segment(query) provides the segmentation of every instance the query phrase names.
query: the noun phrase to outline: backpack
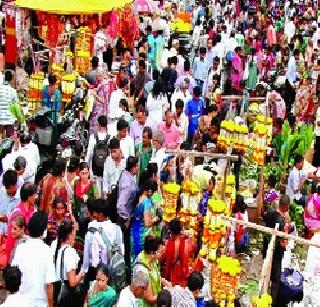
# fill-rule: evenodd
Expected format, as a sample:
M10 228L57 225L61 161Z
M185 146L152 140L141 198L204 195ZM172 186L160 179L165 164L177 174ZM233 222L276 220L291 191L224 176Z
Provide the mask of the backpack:
M108 156L109 152L108 147L110 137L111 136L107 135L105 140L99 140L98 135L96 132L94 135L96 142L96 144L93 151L92 166L92 170L94 175L97 176L102 177L103 175L104 164L106 159Z
M91 250L93 250L94 241L98 238L94 236L98 233L101 237L101 238L105 245L106 251L106 257L103 259L102 251L99 251L99 256L98 263L103 263L107 266L110 277L110 284L118 294L126 285L126 266L124 256L122 255L120 246L116 243L111 243L107 236L104 232L102 227L97 228L95 227L89 227L88 231L94 234L93 240L91 246ZM116 238L118 233L121 238L122 234L120 227L116 224Z
M121 252L120 246L116 245L113 245L111 254L112 254L109 264L108 269L111 281L110 280L110 285L118 294L126 285L126 266L124 257Z

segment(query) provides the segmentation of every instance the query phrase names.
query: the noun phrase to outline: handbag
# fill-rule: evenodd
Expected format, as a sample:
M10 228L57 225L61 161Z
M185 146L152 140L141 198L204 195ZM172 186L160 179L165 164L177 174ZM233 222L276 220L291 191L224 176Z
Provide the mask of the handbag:
M84 297L84 293L82 290L80 285L79 285L75 287L70 287L69 282L64 280L64 255L65 251L68 247L67 245L63 250L61 255L60 270L60 280L55 283L55 288L57 296L55 306L57 307L72 306L82 306Z

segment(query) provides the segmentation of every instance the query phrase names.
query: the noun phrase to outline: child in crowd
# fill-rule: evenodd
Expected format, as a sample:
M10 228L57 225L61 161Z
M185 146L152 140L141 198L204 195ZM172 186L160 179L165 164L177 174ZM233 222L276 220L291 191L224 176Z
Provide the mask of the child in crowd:
M247 227L243 225L238 224L236 225L235 234L235 247L236 253L241 253L245 251L249 244L249 235ZM234 210L234 215L236 219L241 221L248 222L248 217L247 206L242 195L237 195Z

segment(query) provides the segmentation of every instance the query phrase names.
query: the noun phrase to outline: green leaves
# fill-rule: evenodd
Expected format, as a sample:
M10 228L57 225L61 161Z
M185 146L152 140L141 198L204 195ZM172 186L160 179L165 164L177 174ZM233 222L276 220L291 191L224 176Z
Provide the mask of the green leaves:
M281 137L282 143L280 153L280 159L282 166L283 170L286 170L288 166L290 158L297 155L301 155L304 156L307 151L311 146L313 139L313 126L309 124L310 125L304 125L300 126L299 131L296 130L293 134L291 131L290 125L286 119L282 127L282 132Z

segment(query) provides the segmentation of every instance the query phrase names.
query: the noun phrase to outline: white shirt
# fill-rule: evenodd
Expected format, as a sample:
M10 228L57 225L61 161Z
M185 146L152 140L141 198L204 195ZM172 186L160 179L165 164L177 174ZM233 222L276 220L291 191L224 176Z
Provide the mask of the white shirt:
M134 146L134 142L133 138L129 135L128 134L125 138L120 140L120 146L122 153L123 157L126 159L130 156L135 156Z
M88 231L85 236L85 242L84 246L83 259L82 269L86 274L88 271L89 267L91 263L92 255L91 248L92 250L92 243L93 233ZM92 220L88 225L88 229L92 227L97 228L99 227L100 223L95 220Z
M91 168L93 155L95 144L96 146L96 139L94 134L91 134L89 138L89 141L88 145L86 158L85 160L88 164L91 170ZM108 133L106 132L99 132L97 133L99 141L100 140L102 140L106 139Z
M18 151L12 150L11 153L6 154L6 156L2 159L2 163L3 171L4 172L10 169L14 169L14 164L15 160L18 156Z
M225 51L226 53L232 51L230 52L234 52L235 48L237 47L237 43L234 37L230 37L226 40L225 45Z
M288 185L286 193L288 196L292 197L297 200L298 200L301 198L301 194L300 190L297 192L294 191L298 190L299 185L302 180L307 178L307 174L302 170L298 170L295 166L290 172L288 180Z
M193 46L197 46L199 45L199 41L201 32L201 30L200 26L195 26L193 30L193 36L192 38L193 42Z
M185 93L179 88L176 88L176 89L172 95L171 100L171 108L172 112L176 112L176 108L175 105L177 100L179 99L183 100L184 104L185 107L187 103L187 102L192 99L192 95L190 94L189 90L186 90Z
M62 251L65 250L64 253L64 262L63 267L64 265L63 276L64 280L68 280L67 275L67 273L71 272L72 270L76 270L80 259L75 249L73 248L69 245L63 245L59 250L57 256L57 260L55 264L56 268L55 267L56 277L56 281L60 281L61 267L61 259ZM55 249L51 251L53 251L53 253L55 253Z
M148 112L148 119L153 132L157 127L163 120L163 116L165 111L168 106L168 101L166 95L164 95L160 94L158 97L154 98L151 92L148 96L146 104L146 108Z
M21 156L25 158L27 163L26 169L24 175L23 175L25 183L26 182L34 183L38 167L40 164L40 159L39 150L37 145L33 143L30 143L25 146L20 148L17 153L17 156Z
M288 62L287 78L291 85L293 85L295 82L298 76L296 66L296 61L294 56L291 56Z
M121 89L117 89L111 93L110 100L109 117L112 119L114 119L118 116L116 115L121 113L120 102L121 99L126 97L124 93Z
M125 307L138 307L138 300L131 291L128 285L127 287L123 289L120 293L119 299L118 306Z
M29 295L32 300L32 306L48 306L48 301L46 291L46 285L52 283L56 280L55 271L51 249L40 239L31 238L23 244L18 245L12 264L14 266L18 266L22 273L22 282L20 288L20 293Z
M217 57L221 58L220 59L220 63L222 64L222 62L225 56L225 44L223 42L219 42L219 44L218 42L214 48L213 46L213 50L214 58Z
M308 250L307 258L304 271L312 276L320 276L320 248L314 246L310 246ZM310 242L320 244L320 235L319 233L315 233L312 238Z
M285 24L285 28L284 32L287 37L289 44L291 41L291 40L295 34L295 25L293 21L291 21Z
M184 70L184 66L185 60L183 56L182 55L178 55L177 57L178 61L176 68L178 75L179 77L182 73L183 75Z
M103 222L98 222L98 227L101 227L104 234L105 234L112 246L114 245L120 246L122 254L124 254L124 248L121 228L116 224L111 222L110 220L107 220ZM91 252L92 253L91 265L96 268L101 260L108 260L108 252L107 247L102 237L98 231L96 231L93 236Z
M163 160L167 157L166 150L165 148L161 148L157 151L153 150L152 157L150 161L152 163L157 163L158 169L158 176L160 176L161 169L162 167Z
M7 297L4 303L0 305L2 307L16 307L20 306L27 307L34 307L31 302L32 302L30 298L29 297L18 292L19 293L12 294Z
M112 188L116 185L119 179L121 172L125 169L126 165L126 160L122 158L118 166L116 166L115 162L112 158L111 156L108 156L106 160L104 165L103 178L103 192L106 193L110 194L112 192Z

